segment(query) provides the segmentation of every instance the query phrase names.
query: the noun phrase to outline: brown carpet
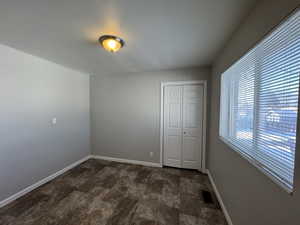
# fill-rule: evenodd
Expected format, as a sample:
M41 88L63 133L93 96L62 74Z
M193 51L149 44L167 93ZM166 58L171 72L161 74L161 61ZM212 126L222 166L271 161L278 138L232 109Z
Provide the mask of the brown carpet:
M214 196L207 176L195 171L166 168L155 168L98 160L89 160L82 164L8 205L0 210L0 225L7 225L222 225L226 224L224 216ZM211 192L213 196L213 203L204 203L200 190L206 190Z

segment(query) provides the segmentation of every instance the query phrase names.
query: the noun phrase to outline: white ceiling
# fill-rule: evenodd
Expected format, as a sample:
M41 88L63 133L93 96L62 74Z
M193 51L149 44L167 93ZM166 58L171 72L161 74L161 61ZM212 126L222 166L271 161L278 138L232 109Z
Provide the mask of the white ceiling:
M146 71L209 65L241 21L249 12L255 4L256 0L21 0L0 0L0 42L15 48L83 72L91 74ZM115 34L126 40L126 46L119 53L113 54L103 51L97 42L98 37L104 34Z

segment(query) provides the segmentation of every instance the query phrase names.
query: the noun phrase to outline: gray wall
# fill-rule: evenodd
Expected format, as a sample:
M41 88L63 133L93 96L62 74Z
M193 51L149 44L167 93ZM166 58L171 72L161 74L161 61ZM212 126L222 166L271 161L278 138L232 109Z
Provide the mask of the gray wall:
M92 153L97 155L152 162L159 163L160 157L160 87L162 81L204 80L209 79L211 73L210 68L195 68L193 69L152 72L122 74L96 75L91 77L91 115ZM150 152L154 153L153 158L150 158Z
M208 167L212 174L231 217L234 225L293 225L300 224L300 216L299 212L300 202L300 154L299 143L297 148L295 182L295 194L292 196L287 193L239 155L218 139L220 80L221 73L244 54L258 41L275 25L277 24L297 6L300 2L295 0L287 0L269 1L260 1L256 8L236 32L226 46L215 62L213 68L211 109L210 132L210 146L208 160Z
M86 156L90 153L89 100L89 76L70 70L58 65L27 54L23 53L2 45L0 45L0 146L0 201L8 197ZM57 116L57 123L55 126L51 124L51 119Z

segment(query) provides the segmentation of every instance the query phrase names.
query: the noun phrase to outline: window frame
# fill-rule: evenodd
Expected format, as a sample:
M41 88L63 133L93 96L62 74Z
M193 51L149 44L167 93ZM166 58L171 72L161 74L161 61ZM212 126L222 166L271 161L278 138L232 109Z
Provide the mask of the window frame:
M257 161L252 158L252 157L240 150L240 148L235 145L231 142L222 137L223 136L218 135L219 139L220 140L226 145L230 148L238 155L247 161L253 166L269 178L276 184L278 185L284 190L288 193L292 195L294 191L292 186L292 188L287 187L283 181L278 177L274 176L274 174L270 172L262 165Z
M257 103L259 92L257 89L261 85L255 85L254 95L253 122L253 153L251 155L242 150L241 144L238 146L231 141L230 138L226 138L222 136L223 132L226 131L229 135L235 127L234 125L232 129L230 126L231 122L230 121L223 127L221 122L223 118L222 111L224 107L223 105L226 104L226 110L227 118L232 119L230 113L231 106L232 102L230 99L232 94L229 90L227 93L231 96L226 96L226 100L224 104L222 97L223 88L224 90L227 87L223 87L224 79L223 75L228 70L224 70L219 80L221 93L220 94L219 122L218 137L222 142L247 161L265 175L271 179L274 183L278 185L284 190L288 193L292 195L294 191L295 183L295 176L294 174L292 186L288 185L286 181L274 172L269 169L263 164L256 160L255 156L255 151L257 139L255 138L257 135L256 123L258 110ZM274 32L277 31L275 30L287 21L287 20L300 11L300 7L297 7L277 25L274 27L265 35L259 40L258 40L254 46L246 51L245 54L240 57L231 64L232 66L249 53L254 49L258 47L264 40L266 38ZM299 87L298 96L298 105L296 125L296 132L294 166L293 171L295 174L295 168L297 156L296 156L298 141L297 135L300 134L300 121L300 89ZM261 66L260 60L256 60L254 71L260 70ZM259 153L266 155L274 160L279 161L277 158L270 154L261 152ZM254 82L259 84L260 82L256 80L260 77L255 76ZM261 57L262 55L260 54L256 57ZM228 87L227 80L226 82L225 82ZM227 69L231 68L229 66ZM227 136L230 137L230 135Z

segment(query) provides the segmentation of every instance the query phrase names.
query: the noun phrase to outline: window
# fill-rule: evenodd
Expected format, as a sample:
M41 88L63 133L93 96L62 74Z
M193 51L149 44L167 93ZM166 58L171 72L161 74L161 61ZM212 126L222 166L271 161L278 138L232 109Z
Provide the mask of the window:
M222 140L231 146L238 152L244 156L258 168L290 192L293 188L294 164L296 144L296 139L299 85L300 67L300 10L294 14L238 61L222 74L221 83L221 103L220 126L220 136Z

